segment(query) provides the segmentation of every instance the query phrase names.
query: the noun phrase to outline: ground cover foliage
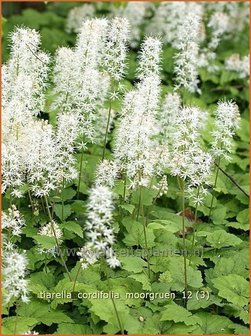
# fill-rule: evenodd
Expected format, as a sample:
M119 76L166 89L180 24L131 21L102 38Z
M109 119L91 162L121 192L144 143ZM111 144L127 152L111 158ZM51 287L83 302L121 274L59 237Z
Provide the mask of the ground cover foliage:
M3 334L204 334L249 334L249 234L248 215L249 193L249 114L248 3L114 3L94 3L48 3L39 8L27 8L16 14L6 13L3 23L3 39L2 180L3 312L2 329Z

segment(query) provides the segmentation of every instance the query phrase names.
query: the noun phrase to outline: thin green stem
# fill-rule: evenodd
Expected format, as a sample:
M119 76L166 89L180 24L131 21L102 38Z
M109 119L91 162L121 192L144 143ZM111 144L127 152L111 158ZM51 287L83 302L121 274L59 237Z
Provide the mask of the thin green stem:
M249 198L249 194L241 187L235 179L224 170L215 162L216 167L218 167L221 172L228 178L229 178L232 183L248 198Z
M13 192L12 187L10 187L10 208L12 208L13 201L12 192L12 190Z
M147 255L147 262L148 272L149 280L151 275L149 260L149 253L147 239L146 229L146 225L144 213L144 207L142 201L142 187L140 187L139 201L137 213L137 217L136 218L138 222L140 212L141 210L141 213L143 221L143 231L144 235L145 247Z
M109 127L111 116L111 101L110 104L109 108L107 121L106 128L105 136L104 141L103 150L102 157L102 161L104 161L105 156L105 152L107 139Z
M64 189L65 185L65 178L63 178L62 187L61 196L62 204L61 202L62 207L61 212L61 217L63 223L64 217L64 202L62 198L62 193Z
M216 172L214 184L213 189L215 189L217 185L218 178L220 165L221 158L219 158L218 161L216 168ZM212 195L210 207L208 218L208 220L210 220L212 213L213 205L215 197L216 196Z
M197 219L198 207L199 203L197 201L196 204L195 211L194 226L193 230L192 245L192 253L190 257L189 262L191 262L191 259L194 253L195 239L197 227ZM200 187L198 187L197 192L197 198L199 197L200 191Z
M136 220L138 221L141 208L142 196L142 190L140 186L139 200L138 203L137 213Z
M42 209L45 215L46 215L47 212L46 211L44 204L43 198L41 198L41 201Z
M79 176L77 190L77 199L79 199L80 190L80 186L82 174L83 161L84 149L82 149L80 160ZM84 140L84 134L83 136L83 142Z
M53 223L53 219L50 212L49 205L48 201L47 196L44 196L45 201L48 214L50 220L53 233L55 240L56 245L60 255L62 261L68 276L70 280L71 281L72 281L70 273L63 257L62 254L58 240L56 234L55 229Z
M28 191L28 195L30 203L32 209L32 213L36 212L35 211L35 210L32 199L31 194L29 189Z
M77 280L79 274L81 269L81 264L80 262L79 267L76 274L73 285L72 292L74 292Z
M114 309L116 316L119 326L120 330L122 334L123 336L124 334L124 327L123 329L122 325L118 312L115 302L112 296L111 299Z
M114 300L112 296L111 299L114 309L115 313L118 323L120 330L122 334L123 336L124 334L124 328L123 328L119 314ZM111 286L109 277L107 275L106 273L106 276L109 290L112 290L112 286Z
M123 203L125 203L126 193L126 189L127 177L125 172L124 178L124 182L123 195Z
M143 225L143 229L144 235L145 245L147 256L147 260L148 276L150 280L151 278L151 272L149 260L150 258L147 239L146 227L147 229L147 224L145 220L144 213L144 208L142 203L141 207L142 205L142 209Z
M185 182L183 179L182 184L182 238L183 252L184 270L184 280L185 294L184 305L186 308L187 302L187 259L186 252L187 254L186 247L185 228Z

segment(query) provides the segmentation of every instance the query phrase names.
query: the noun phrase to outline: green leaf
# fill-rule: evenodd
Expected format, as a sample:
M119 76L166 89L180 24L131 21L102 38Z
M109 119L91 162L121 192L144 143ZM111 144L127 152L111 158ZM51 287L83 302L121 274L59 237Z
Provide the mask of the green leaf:
M119 258L122 263L122 268L130 272L136 273L140 273L147 267L147 263L142 258L134 256L122 257L122 256Z
M203 333L204 334L210 335L213 334L232 334L233 326L233 322L226 317L212 314L212 313L203 312L199 312L195 314L202 322L201 329L202 327Z
M124 209L130 213L131 214L132 214L135 208L135 206L131 204L123 204L118 206L123 209Z
M61 228L62 228L70 232L72 232L76 234L80 237L83 238L83 228L77 223L73 221L67 221L69 222L65 222L61 224Z
M194 292L191 298L190 297L187 303L187 309L190 310L197 310L201 308L205 309L206 308L212 305L216 305L221 306L221 303L222 299L210 293L208 301L207 299L200 299L198 300L195 293ZM202 289L202 290L211 292L210 291L210 288L204 288L206 289Z
M196 324L201 325L202 323L201 319L198 317L194 315L183 307L180 306L174 303L167 305L161 315L160 321L173 321L176 323L182 322L186 324L187 326Z
M227 208L223 206L222 206L215 208L212 214L212 219L215 224L222 224L226 216Z
M70 205L68 204L64 205L60 204L55 204L54 209L54 211L57 217L62 221L63 221L69 217L72 213L72 210Z
M27 332L33 328L39 321L36 319L32 317L28 317L12 316L14 317L10 317L4 318L2 320L2 334L13 334L11 335L18 334L23 334Z
M125 328L125 325L129 317L129 309L124 303L119 300L114 300L114 302L116 306L116 309L111 299L110 300L102 299L91 299L90 301L92 305L90 309L90 311L100 318L100 320L107 322L107 324L104 328L105 332L114 334L120 332L121 332L120 324L121 324L123 329ZM120 322L119 324L117 317L116 319L116 317L116 312L117 312Z
M30 275L29 284L29 288L33 293L37 295L40 293L44 291L47 292L49 289L54 287L55 285L55 281L56 281L54 276L52 273L40 272L35 272L37 273L33 273Z
M125 225L128 232L126 234L125 232L125 237L122 241L128 246L133 246L138 245L142 247L145 247L144 227L142 223L126 218L121 222ZM147 227L146 230L147 245L149 249L155 245L154 241L155 237L155 236L152 229Z
M223 257L219 259L214 268L215 269L210 269L213 273L213 278L215 278L223 275L236 274L243 276L246 275L248 278L249 260L248 255L246 255L239 253L235 253L237 254L230 258Z
M64 202L68 200L70 200L76 195L76 191L72 188L65 188L60 194L60 200L58 201L62 201Z
M237 216L237 218L236 216L237 220L240 224L247 225L248 223L249 213L249 209L245 209L245 210L240 211Z
M199 325L192 325L188 326L184 323L174 323L171 321L169 322L165 322L164 329L163 327L164 334L169 335L188 335L192 334L201 335L202 333L202 331Z
M162 228L172 233L176 233L180 231L182 227L181 220L181 218L177 218L180 220L180 224L178 221L164 220L156 220L156 222L152 222L148 224L148 227L154 229L158 229Z
M239 222L229 222L225 224L229 227L231 227L237 229L239 229L245 231L249 231L249 223L244 224Z
M58 328L56 334L67 334L69 335L74 334L72 335L76 334L80 335L81 334L92 334L92 329L87 325L78 324L74 323L60 323L58 326Z
M23 304L19 307L17 308L17 312L19 316L26 317L24 318L30 317L34 318L40 322L49 326L55 323L69 322L73 322L71 318L67 316L64 312L57 310L53 310L51 309L49 304L47 303L36 301L32 301L28 303L30 304Z
M230 234L223 230L217 230L212 233L209 233L207 236L207 241L212 247L219 248L230 246L236 246L242 243L242 240L236 236L232 234Z
M245 324L249 324L250 321L249 320L250 318L249 309L246 305L244 308L242 307L231 304L224 306L224 312L228 315L233 316L237 318L240 318Z
M250 333L250 329L244 326L238 324L234 324L234 331L235 331L234 333L238 335L247 334L249 335Z
M140 189L138 189L132 193L131 202L134 204L138 205L140 200L143 205L148 206L152 205L154 199L158 193L158 190L148 189L144 187L141 187L141 191Z
M235 274L230 274L232 275L222 276L212 280L212 282L215 288L219 291L218 295L223 298L227 300L227 301L242 307L248 304L249 298L249 285L248 281L243 278L242 276Z
M85 202L84 202L80 200L76 200L72 202L71 205L71 210L74 212L79 213L81 214L85 212Z
M243 118L242 118L240 122L240 128L237 129L236 132L238 136L239 136L242 141L248 143L250 139L249 125L249 121Z
M168 265L166 267L169 271L171 275L172 279L171 283L170 281L172 291L173 290L182 291L185 289L184 267L184 263L183 258L182 256L178 257L170 257L170 261ZM198 270L196 270L190 266L187 261L187 285L193 288L200 288L203 286L201 272Z
M141 274L137 273L139 274L133 274L128 277L132 278L137 281L141 283L142 284L142 288L145 290L151 290L151 286L148 276L144 273L139 273Z
M152 225L152 223L158 223L162 224L165 229L170 232L175 233L176 233L182 230L182 216L172 213L168 211L164 211L160 212L159 209L157 212L155 211L152 212L153 215L156 216L160 217L160 219L157 219L147 225ZM191 227L191 222L189 221L185 218L185 227Z
M158 327L158 326L157 322L154 323L152 319L147 319L142 322L138 319L130 317L131 318L127 320L125 327L128 332L128 334L138 334L142 335L149 334L155 335L160 334L160 330Z
M42 248L46 249L50 249L56 246L55 238L53 237L51 237L43 235L37 235L33 236L33 240L34 238L38 244L41 245Z
M55 293L72 293L73 285L73 280L72 282L67 278L61 279L58 283L50 292ZM84 284L77 282L75 286L75 291L78 292L86 292L88 293L97 291L96 287L86 284ZM59 298L54 298L51 303L51 307L54 309L60 304L62 304L68 302L72 302L72 298L71 298L66 295L63 296ZM69 321L65 321L63 322L67 322Z

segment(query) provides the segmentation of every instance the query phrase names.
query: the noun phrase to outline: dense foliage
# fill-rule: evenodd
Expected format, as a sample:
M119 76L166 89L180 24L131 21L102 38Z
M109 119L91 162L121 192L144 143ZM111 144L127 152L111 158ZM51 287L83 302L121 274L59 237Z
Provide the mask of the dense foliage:
M92 4L64 3L46 3L42 11L30 8L3 18L3 129L2 172L3 310L3 334L37 333L44 334L249 334L249 234L248 216L249 194L249 114L248 3L137 3L99 3Z

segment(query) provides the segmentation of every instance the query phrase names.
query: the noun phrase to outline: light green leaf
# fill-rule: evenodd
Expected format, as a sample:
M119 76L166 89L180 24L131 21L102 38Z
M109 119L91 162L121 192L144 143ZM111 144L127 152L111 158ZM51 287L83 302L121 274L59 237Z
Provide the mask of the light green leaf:
M60 323L58 326L58 328L56 334L66 334L70 335L79 334L77 335L84 334L92 334L92 329L87 325L78 324L74 323Z
M210 293L208 301L207 299L200 299L198 300L195 293L194 292L191 298L190 297L187 303L187 309L190 310L197 310L201 308L205 309L206 308L212 305L216 305L221 306L221 301L223 300L214 295ZM209 288L205 288L205 291L209 291L210 290Z
M42 248L46 249L50 249L56 246L56 242L54 237L51 237L43 235L37 235L33 236L33 240L34 238L38 244L41 245Z
M129 277L134 279L142 284L142 288L145 290L151 290L151 285L149 279L147 275L143 273L139 274L133 274L129 276Z
M123 329L124 329L129 316L129 309L124 303L119 300L114 300L114 304L111 299L110 300L104 299L91 299L90 301L92 305L90 309L90 311L100 318L100 320L107 322L107 324L104 328L104 332L115 334L119 332L121 333L121 332L120 323ZM116 312L117 312L120 322L119 324L117 317L116 319L116 317ZM117 308L113 307L115 302L116 307Z
M119 258L122 263L122 268L130 272L137 273L141 273L147 265L146 260L145 262L142 258L134 256L122 257L122 256Z
M40 272L35 272L37 273L32 273L30 276L29 283L28 285L30 290L35 294L37 295L42 292L44 291L46 292L47 291L55 285L55 278L53 274L52 273Z
M70 205L68 204L64 205L64 206L61 204L55 204L54 209L54 211L57 217L62 221L64 221L66 219L72 214L72 210Z
M67 221L69 222L65 222L61 224L61 228L62 228L68 231L72 232L76 234L80 237L83 238L83 228L77 223L73 221Z
M213 270L213 277L215 278L223 275L236 274L243 276L246 275L248 276L248 272L249 264L248 256L243 256L239 254L241 253L237 253L236 256L230 257L232 258L227 258L223 257L219 259L219 260L216 264Z
M12 334L10 335L19 334L23 334L28 331L32 329L39 321L35 318L31 317L15 316L12 317L2 318L2 334Z
M245 209L245 210L240 211L236 218L238 219L236 220L240 223L246 225L244 224L248 224L249 214L249 209Z
M236 236L232 234L230 234L223 230L217 230L212 233L209 233L207 236L207 241L212 247L219 248L230 246L236 246L242 243L242 240Z
M201 328L202 328L204 334L210 335L211 334L231 334L233 329L233 322L226 317L212 314L212 313L203 312L199 312L195 314L202 322Z
M60 197L61 201L65 201L64 202L68 200L70 200L76 195L76 191L72 188L65 188L60 195Z
M250 335L250 329L244 326L238 324L234 324L234 331L235 331L234 333L238 335L242 335L245 334Z
M230 274L232 275L222 276L212 280L212 282L215 288L219 290L219 291L218 295L223 298L227 300L227 301L242 307L243 306L247 305L249 300L249 285L248 281L243 278L242 276L235 274Z
M237 306L232 304L229 304L224 307L224 312L228 315L233 316L237 318L240 318L245 324L249 324L250 320L249 322L250 316L249 311L249 307L246 306L244 307Z
M219 207L217 207L212 213L212 219L215 224L222 224L226 216L227 208L223 206Z
M173 321L176 323L182 322L186 324L187 326L191 325L195 325L197 324L201 326L202 322L199 317L198 317L194 315L183 307L180 306L174 303L171 304L167 305L165 309L162 313L161 316L160 321Z
M35 318L37 320L41 323L43 323L49 326L55 323L69 322L73 322L72 319L63 312L58 310L55 310L51 309L49 304L47 303L37 301L32 301L28 303L30 304L23 304L19 307L17 309L18 315L26 318L29 317Z
M185 288L184 266L184 264L183 257L179 256L180 257L170 257L170 260L166 268L170 272L172 279L170 283L171 287L171 290L183 291ZM200 288L203 286L201 273L200 271L193 268L187 263L187 285L193 288Z
M134 204L138 205L139 203L139 199L141 199L141 203L146 206L148 206L152 205L154 199L158 193L158 190L149 189L144 187L142 187L142 190L138 189L132 193L131 202Z
M127 211L131 214L132 214L135 208L135 206L131 204L121 204L123 205L119 205L119 207Z
M126 226L128 233L125 233L125 237L123 241L127 246L131 246L138 245L142 247L145 247L144 227L142 223L135 221L132 220L131 222L125 221L127 222L123 221L123 224L126 225ZM155 236L152 229L147 227L146 230L147 245L149 249L155 245L154 241L155 237Z

